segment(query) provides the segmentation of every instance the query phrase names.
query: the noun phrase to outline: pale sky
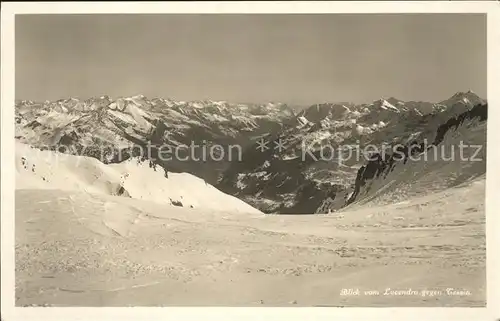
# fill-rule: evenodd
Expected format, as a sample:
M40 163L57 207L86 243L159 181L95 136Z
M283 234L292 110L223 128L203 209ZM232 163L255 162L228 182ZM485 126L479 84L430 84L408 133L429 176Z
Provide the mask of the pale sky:
M224 100L232 102L264 102L271 101L306 105L315 103L347 101L361 103L392 96L405 100L439 101L448 98L456 92L471 90L486 99L486 17L481 14L448 14L334 15L330 14L298 15L131 15L25 15L16 17L16 99L53 100L72 97L85 98L106 95L113 97L143 94L148 97L161 97L179 100Z

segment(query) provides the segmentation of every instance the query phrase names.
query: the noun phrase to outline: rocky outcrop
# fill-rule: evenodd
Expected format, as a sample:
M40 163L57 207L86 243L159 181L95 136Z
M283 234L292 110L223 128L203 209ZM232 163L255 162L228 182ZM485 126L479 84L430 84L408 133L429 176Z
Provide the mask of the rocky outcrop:
M435 139L434 140L433 145L437 145L441 143L444 137L448 131L452 129L456 129L460 126L467 120L472 120L477 119L482 122L487 120L487 116L488 108L487 104L479 104L469 110L449 119L446 123L442 124L437 130Z
M412 160L410 156L422 153L429 149L442 143L446 134L452 130L456 130L458 127L463 125L465 121L476 121L483 122L487 120L487 104L480 104L450 119L438 127L435 136L434 140L429 146L424 142L413 141L409 144L405 145L399 145L394 149L394 153L388 154L374 154L365 165L360 168L357 173L352 193L343 206L349 205L356 201L362 189L366 186L369 181L376 179L385 179L390 171L391 173L397 165L403 165Z

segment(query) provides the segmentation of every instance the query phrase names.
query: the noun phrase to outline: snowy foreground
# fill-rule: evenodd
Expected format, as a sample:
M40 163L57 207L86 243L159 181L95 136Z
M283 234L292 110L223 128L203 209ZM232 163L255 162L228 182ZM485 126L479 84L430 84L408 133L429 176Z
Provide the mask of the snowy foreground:
M38 305L61 306L180 306L184 305L271 306L485 306L486 289L485 256L484 178L437 194L383 207L365 207L327 215L305 215L285 216L207 209L179 207L126 197L79 191L17 187L16 195L16 302L18 306Z

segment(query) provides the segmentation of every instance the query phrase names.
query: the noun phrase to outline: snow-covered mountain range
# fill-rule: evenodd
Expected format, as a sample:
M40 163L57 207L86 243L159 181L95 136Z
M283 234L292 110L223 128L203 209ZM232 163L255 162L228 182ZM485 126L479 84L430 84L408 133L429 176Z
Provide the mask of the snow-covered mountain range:
M225 146L241 146L242 159L170 160L166 162L155 158L156 149L150 156L153 166L159 165L165 173L187 173L201 178L225 193L232 195L267 213L313 213L325 208L325 201L352 189L359 169L366 160L349 158L339 163L340 153L331 153L338 146L363 146L388 142L408 143L416 139L434 139L438 127L453 117L460 115L486 102L471 91L457 93L448 99L435 103L398 100L392 97L378 99L369 104L331 103L315 104L298 112L285 104L274 103L260 104L236 104L217 101L196 101L188 102L159 98L148 98L141 95L113 99L107 96L83 100L72 98L49 102L18 101L15 106L16 122L16 139L21 143L37 148L76 154L97 159L107 164L118 164L138 157L135 147L150 144L175 146L197 144ZM256 149L259 139L268 143L267 149ZM325 157L325 147L330 147L331 154ZM232 153L228 148L225 153Z
M266 212L295 213L306 213L322 211L324 199L336 198L339 203L328 210L345 206L346 202L343 198L352 192L359 169L368 161L363 153L369 145L381 149L384 144L399 144L406 145L417 141L422 142L427 140L431 145L435 138L438 128L450 119L486 102L471 92L457 93L452 97L437 104L397 101L393 99L381 99L367 105L325 104L312 106L298 115L296 125L268 137L271 146L280 146L282 150L272 149L261 152L251 149L246 150L242 162L233 162L217 186L223 190L239 197ZM485 172L485 162L476 167L480 172ZM478 138L484 144L485 136Z
M228 146L236 144L244 146L250 136L279 130L288 119L293 118L293 111L284 104L247 105L208 101L180 102L159 98L149 99L141 95L132 97L113 99L107 96L82 100L73 98L49 102L20 101L16 103L16 136L20 141L35 147L53 149L67 149L83 155L97 158L105 162L115 162L136 155L132 147L150 144L175 146L195 144ZM165 169L177 172L189 172L215 183L218 173L224 168L225 162L207 162L195 164L174 159Z

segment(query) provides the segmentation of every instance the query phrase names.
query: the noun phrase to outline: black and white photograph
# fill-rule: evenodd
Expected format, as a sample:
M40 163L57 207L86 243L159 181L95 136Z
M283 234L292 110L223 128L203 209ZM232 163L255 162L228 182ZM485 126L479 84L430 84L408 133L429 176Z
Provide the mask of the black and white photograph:
M487 307L486 230L487 133L493 125L489 121L487 13L297 13L293 14L197 13L158 13L15 14L15 102L2 104L2 123L12 122L14 168L2 166L15 180L12 218L14 222L15 307L369 307ZM11 108L14 119L3 119L6 108Z

